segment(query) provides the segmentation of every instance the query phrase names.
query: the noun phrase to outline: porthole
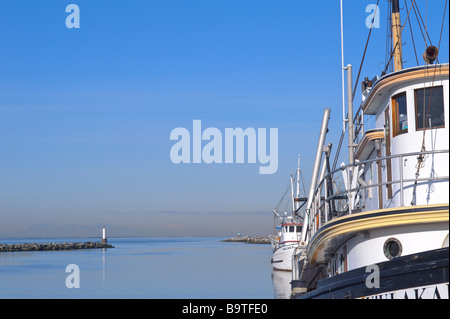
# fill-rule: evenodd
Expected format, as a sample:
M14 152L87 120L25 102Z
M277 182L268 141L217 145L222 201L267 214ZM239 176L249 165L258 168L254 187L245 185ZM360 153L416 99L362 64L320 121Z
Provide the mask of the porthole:
M384 247L384 253L387 258L391 260L392 259L401 256L402 252L402 246L399 240L395 238L390 238L385 242Z

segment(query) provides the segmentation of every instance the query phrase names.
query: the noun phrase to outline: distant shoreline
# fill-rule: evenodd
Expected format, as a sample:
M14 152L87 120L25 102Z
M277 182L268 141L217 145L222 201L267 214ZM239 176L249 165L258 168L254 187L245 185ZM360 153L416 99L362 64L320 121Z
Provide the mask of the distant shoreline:
M26 236L14 237L8 236L6 237L0 237L0 245L2 240L16 240L37 239L41 240L48 239L58 240L61 239L102 239L98 236L63 236L65 237L59 236ZM209 238L207 237L216 238L227 238L231 236L227 235L190 235L192 236L184 235L176 236L172 235L170 236L107 236L112 239L117 238L117 239L124 238ZM264 237L262 236L254 236L254 238L259 237Z
M255 236L253 237L246 236L242 237L238 237L228 238L224 240L221 241L224 242L238 242L252 244L270 244L270 240L268 237L262 236Z
M0 244L0 252L11 252L34 251L44 251L67 250L88 249L111 248L115 247L105 242L88 242L74 243L65 243L67 242L59 243L33 243L11 244Z

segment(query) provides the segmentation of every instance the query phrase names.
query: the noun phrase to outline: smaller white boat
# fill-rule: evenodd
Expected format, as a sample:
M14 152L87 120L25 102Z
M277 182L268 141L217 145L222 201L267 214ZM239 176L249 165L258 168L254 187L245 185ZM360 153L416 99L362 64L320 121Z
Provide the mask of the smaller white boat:
M272 245L273 253L271 261L274 270L292 271L292 258L294 250L298 246L301 235L303 222L299 212L301 207L299 203L303 200L299 196L299 186L300 170L299 165L300 159L298 160L297 177L296 181L297 185L296 195L294 198L294 181L292 175L290 184L292 205L292 212L290 216L286 211L282 217L278 213L276 208L274 211L274 217L278 217L279 222L279 226L274 225L276 231L276 235L270 235L269 238Z
M302 229L302 224L295 217L291 216L285 216L282 220L280 226L276 227L278 235L274 236L273 235L269 236L272 245L273 251L273 256L271 261L274 270L292 271L292 258L294 250L298 245Z

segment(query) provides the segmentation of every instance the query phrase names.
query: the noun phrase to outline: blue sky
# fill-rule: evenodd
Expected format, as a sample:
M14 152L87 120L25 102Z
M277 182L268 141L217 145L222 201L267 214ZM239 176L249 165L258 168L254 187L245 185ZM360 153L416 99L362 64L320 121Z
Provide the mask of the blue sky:
M342 126L340 30L339 1L259 0L82 1L22 1L0 0L0 238L25 232L28 227L41 223L57 225L75 224L80 225L106 224L137 229L136 234L152 234L152 229L167 230L167 235L233 235L237 232L264 235L270 233L273 220L271 212L281 197L300 153L303 176L308 187L324 107L333 109L328 139L336 148ZM173 128L184 127L191 131L193 119L201 119L203 127L228 128L279 128L278 172L272 175L258 174L259 164L173 164L168 154L174 142L168 139ZM355 80L369 30L365 25L367 5L377 1L345 0L344 4L345 26L345 64L352 63ZM385 61L386 1L380 1L381 28L374 30L361 77L379 75ZM435 0L420 4L433 44L438 44L445 0ZM72 2L80 7L80 29L67 29L65 7ZM448 62L448 6L439 61ZM406 66L416 66L408 28L405 51ZM415 22L416 39L420 64L424 44ZM359 87L354 104L360 105Z

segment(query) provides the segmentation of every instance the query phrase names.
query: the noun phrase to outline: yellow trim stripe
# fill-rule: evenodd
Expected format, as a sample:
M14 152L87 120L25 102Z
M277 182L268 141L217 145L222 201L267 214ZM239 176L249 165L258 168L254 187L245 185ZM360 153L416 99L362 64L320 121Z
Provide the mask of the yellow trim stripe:
M403 225L435 223L442 222L449 222L449 204L441 205L429 205L378 210L350 215L335 219L324 225L314 236L309 246L307 255L312 264L314 264L321 249L323 249L327 242L339 236L345 235L349 235L356 232L372 229Z

